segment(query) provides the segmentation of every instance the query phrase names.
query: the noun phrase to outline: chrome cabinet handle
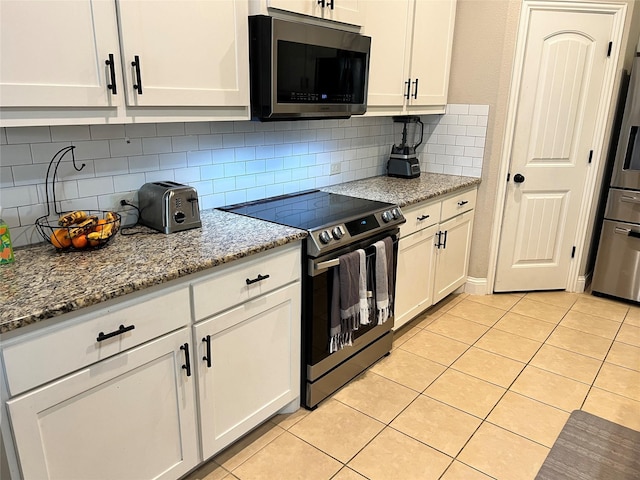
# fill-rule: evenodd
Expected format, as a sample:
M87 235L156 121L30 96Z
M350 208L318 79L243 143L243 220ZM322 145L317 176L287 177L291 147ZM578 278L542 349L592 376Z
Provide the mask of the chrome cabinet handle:
M621 202L629 203L640 204L640 198L626 196L622 196L620 199Z

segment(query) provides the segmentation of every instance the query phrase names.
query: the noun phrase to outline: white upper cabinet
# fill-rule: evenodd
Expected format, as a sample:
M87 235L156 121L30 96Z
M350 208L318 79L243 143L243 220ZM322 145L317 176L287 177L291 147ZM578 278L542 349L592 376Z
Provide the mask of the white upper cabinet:
M446 105L455 18L456 0L402 0L391 3L381 2L369 5L365 12L363 33L372 37L367 114L372 115L425 114L443 113Z
M248 4L245 0L30 0L1 0L0 5L0 108L1 126L172 121L249 119L248 34Z
M62 1L40 0L1 0L0 5L0 107L109 107L118 101L106 85L111 84L109 67L105 63L112 54L118 74L120 70L120 60L117 33L117 25L114 2L85 0ZM117 94L125 93L117 87Z
M361 25L363 21L364 7L365 0L267 0L267 7L320 18L356 25ZM265 0L258 0L262 2Z
M118 11L123 60L123 68L126 79L126 101L128 106L199 106L248 105L248 3L231 0L204 1L200 0L165 0L161 1L137 0L118 0Z
M407 103L408 113L419 113L423 111L422 107L442 107L442 113L447 102L447 98L455 19L456 0L416 0L415 5L412 42L411 47L409 78L411 79L410 97Z

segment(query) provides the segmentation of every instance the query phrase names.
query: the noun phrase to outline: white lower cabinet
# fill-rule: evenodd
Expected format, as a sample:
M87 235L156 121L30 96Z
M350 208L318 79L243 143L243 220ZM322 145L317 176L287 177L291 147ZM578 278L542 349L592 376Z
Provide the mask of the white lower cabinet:
M442 199L423 202L403 209L407 222L401 227L397 271L394 328L398 329L419 314L463 285L466 281L476 194L475 188L448 196Z
M433 285L435 270L435 251L434 246L435 236L438 231L437 224L418 231L405 238L401 238L399 242L394 327L399 328L427 308L433 304Z
M190 341L189 329L185 328L105 360L15 398L7 403L23 477L27 479L175 479L198 464L198 455L195 404L195 377L185 371L185 351L180 348Z
M0 422L3 438L9 438L16 450L11 462L19 467L20 475L15 478L74 480L99 479L112 480L177 479L285 407L298 407L300 390L300 299L301 246L297 242L186 278L166 287L152 287L148 293L141 292L105 303L103 308L74 312L49 325L13 337L1 345L0 396L2 400Z
M208 458L265 420L299 396L300 285L296 283L257 298L198 324L194 328L194 342L198 345L196 355L203 458Z
M466 282L467 270L469 258L473 216L473 211L469 211L440 224L440 242L436 257L433 303L436 303L461 286Z

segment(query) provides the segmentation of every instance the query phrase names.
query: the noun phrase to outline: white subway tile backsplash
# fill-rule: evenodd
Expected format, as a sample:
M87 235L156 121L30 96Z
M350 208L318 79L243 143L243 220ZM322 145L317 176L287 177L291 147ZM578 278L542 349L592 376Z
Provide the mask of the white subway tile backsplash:
M156 171L145 172L145 182L149 183L152 182L175 181L174 174L174 170L160 170Z
M11 208L2 208L2 218L7 224L11 229L21 226L21 222L18 211L20 211L16 206ZM22 207L20 208L31 209L31 205L26 207ZM33 221L29 222L25 220L24 224L33 223Z
M246 166L244 162L237 162L233 163L228 163L224 164L224 176L227 178L232 178L237 176L246 174Z
M50 126L51 138L52 142L73 141L91 140L90 127L85 125L80 126Z
M255 151L255 147L245 147L241 148L235 148L235 158L236 162L241 161L245 161L254 160L256 155Z
M447 105L445 110L447 114L461 114L465 115L469 113L470 105L466 104L450 104L448 105Z
M489 112L489 106L487 105L469 105L469 112L467 112L471 115L488 116Z
M216 164L210 165L200 167L200 179L215 179L224 178L224 164Z
M211 134L210 122L190 122L185 124L185 135L196 135Z
M235 133L231 134L223 134L223 148L230 148L245 147L245 135L242 133Z
M49 127L15 127L11 128L7 128L6 132L8 144L25 144L49 142L52 141Z
M129 157L129 169L130 173L134 173L145 172L159 169L159 155L143 155L141 156L137 156Z
M13 183L13 179L12 168L7 166L8 167L0 167L0 187L9 187L14 185Z
M157 136L180 136L185 135L185 124L180 122L175 123L161 123L157 124L156 130L157 132Z
M45 178L48 166L45 164L33 164L29 165L12 166L14 185L16 186L37 184L39 180Z
M388 117L354 117L349 119L308 120L277 122L208 122L12 128L0 128L0 204L7 210L14 209L12 235L17 246L42 240L34 234L33 217L44 208L44 177L48 163L57 151L72 144L77 146L74 152L79 164L86 165L79 173L72 166L70 153L65 156L60 167L56 191L61 209L119 209L130 223L136 221L134 212L119 205L121 197L131 198L145 182L171 180L192 185L199 191L200 208L204 209L384 174L392 144L400 142L402 126ZM425 127L424 141L418 152L423 172L481 176L488 112L487 105L448 105L446 115L422 116ZM331 164L340 164L342 173L330 175Z
M0 190L0 204L3 208L18 207L26 205L30 205L38 203L38 199L37 190L35 185L30 185L28 186L23 186L4 188Z
M212 163L211 151L207 150L203 151L191 151L186 153L187 165L190 167L195 166L199 166L208 165Z
M191 167L187 168L179 168L174 170L174 180L180 183L191 184L197 182L201 180L201 169L198 167ZM212 178L211 176L206 178ZM164 169L160 171L165 171Z
M167 153L158 155L159 161L159 167L161 170L183 168L187 167L187 156L186 152L178 152L174 153ZM208 163L211 163L210 151L209 154L209 159Z
M144 173L134 173L136 174L120 175L113 177L114 185L114 191L119 192L136 191L140 189L140 187L146 183Z
M109 141L110 154L114 157L124 156L143 155L142 140L138 138L128 139L121 138L119 139L114 139Z
M129 162L127 157L119 157L117 158L113 158L99 159L94 161L95 176L107 176L120 175L129 173Z
M146 138L142 138L142 145L144 154L151 154L168 153L172 152L171 137L162 137L158 137Z
M98 178L78 180L78 192L80 197L88 197L98 195L102 195L114 193L113 177L98 177Z
M125 130L124 125L91 125L90 128L90 135L91 139L95 140L106 139L120 139L124 138L125 134Z
M172 148L173 152L194 151L199 149L199 141L197 135L187 135L183 136L172 136Z
M6 167L20 165L28 165L32 164L32 152L29 144L22 144L20 145L0 145L0 165Z
M150 124L129 124L125 125L125 133L126 137L134 138L153 137L157 136L156 124L152 123Z
M60 181L55 183L55 197L57 201L64 200L79 198L77 181L72 180L70 181ZM38 203L47 205L47 195L45 191L45 183L37 184ZM49 186L49 197L48 201L53 211L53 202L54 194L51 183Z
M255 132L253 133L246 133L244 137L245 137L245 146L260 146L264 145L265 132Z
M221 134L212 134L208 135L198 135L198 147L200 150L221 148L223 147L222 136Z

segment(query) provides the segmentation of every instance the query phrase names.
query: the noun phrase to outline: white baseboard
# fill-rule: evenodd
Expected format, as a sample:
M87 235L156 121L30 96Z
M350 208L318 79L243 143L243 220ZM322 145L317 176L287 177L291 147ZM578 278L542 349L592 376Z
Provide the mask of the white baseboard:
M486 295L492 293L488 291L488 282L486 278L467 277L466 284L465 282L464 289L465 293L468 293L474 295Z
M573 290L577 293L584 293L586 289L587 284L589 284L591 276L591 272L590 272L583 276L578 276L578 278L575 285L575 290Z

